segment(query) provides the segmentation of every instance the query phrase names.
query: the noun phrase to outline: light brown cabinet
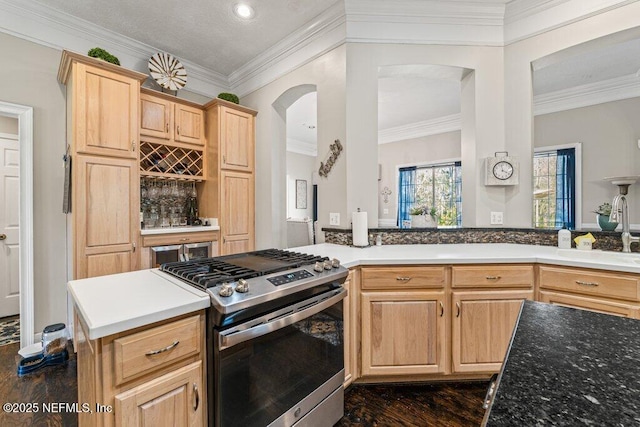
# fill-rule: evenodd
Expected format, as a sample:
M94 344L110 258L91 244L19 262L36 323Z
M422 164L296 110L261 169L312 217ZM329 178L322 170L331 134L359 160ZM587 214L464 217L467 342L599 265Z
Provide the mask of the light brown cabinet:
M78 371L78 398L80 402L87 403L93 408L98 404L111 406L114 410L107 412L79 413L79 426L173 426L177 425L202 426L207 424L205 365L205 314L201 311L121 333L94 340L87 339L86 327L76 314L75 325Z
M515 324L518 318L523 299L533 300L533 290L529 291L494 290L489 291L465 292L453 291L451 300L452 320L452 367L454 373L491 373L499 371L509 345Z
M366 267L361 269L361 288L360 299L361 321L361 372L363 376L385 376L445 373L446 350L445 287L447 275L445 267Z
M64 50L57 79L67 87L67 127L68 142L73 160L71 188L72 192L71 229L73 244L73 278L77 279L130 271L138 268L138 254L136 250L139 219L138 123L140 84L147 76L95 59Z
M601 271L578 268L540 265L538 275L539 297L541 301L557 305L628 317L638 317L640 313L640 276L633 274Z
M254 165L255 151L254 132L256 111L216 98L205 106L207 124L206 129L207 134L206 161L207 167L206 180L199 189L201 214L205 217L215 217L219 218L221 243L220 248L221 255L237 253L254 250L255 246L255 186Z
M204 137L205 133L204 111L196 105L183 100L147 89L143 89L140 98L140 136L152 137L182 143L200 145L205 145Z

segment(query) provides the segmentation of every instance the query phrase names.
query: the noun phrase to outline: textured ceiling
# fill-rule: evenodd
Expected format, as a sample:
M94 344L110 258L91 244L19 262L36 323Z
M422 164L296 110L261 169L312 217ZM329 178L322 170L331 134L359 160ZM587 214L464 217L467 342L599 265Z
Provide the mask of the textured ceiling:
M185 59L216 72L228 75L324 11L337 0L270 0L263 2L256 0L242 0L254 8L255 16L250 20L240 20L233 12L233 7L240 0L189 0L185 1L165 0L37 0L44 4L172 54L180 59Z

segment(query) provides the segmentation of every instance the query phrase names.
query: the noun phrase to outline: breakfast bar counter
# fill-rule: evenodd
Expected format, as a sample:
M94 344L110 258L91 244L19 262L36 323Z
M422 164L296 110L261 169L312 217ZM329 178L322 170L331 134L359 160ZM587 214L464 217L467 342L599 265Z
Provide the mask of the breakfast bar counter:
M523 305L506 360L501 371L492 404L485 418L486 426L578 425L593 426L613 425L620 426L640 425L640 321L535 302L525 301Z

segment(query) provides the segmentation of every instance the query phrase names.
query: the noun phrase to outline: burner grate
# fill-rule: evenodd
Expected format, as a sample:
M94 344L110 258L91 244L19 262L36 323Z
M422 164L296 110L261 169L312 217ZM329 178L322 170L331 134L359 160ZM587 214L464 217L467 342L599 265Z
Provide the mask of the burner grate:
M328 258L319 256L275 249L264 250L235 255L181 262L168 263L161 266L161 270L181 279L186 282L202 289L213 287L222 283L236 281L240 279L247 279L263 275L313 264L318 261L323 261Z

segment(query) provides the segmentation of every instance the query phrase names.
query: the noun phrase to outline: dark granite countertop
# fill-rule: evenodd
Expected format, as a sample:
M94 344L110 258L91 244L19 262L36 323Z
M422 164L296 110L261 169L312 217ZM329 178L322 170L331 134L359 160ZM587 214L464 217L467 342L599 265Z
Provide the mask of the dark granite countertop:
M525 301L509 351L499 379L495 397L486 419L486 426L640 426L640 321L530 301Z

